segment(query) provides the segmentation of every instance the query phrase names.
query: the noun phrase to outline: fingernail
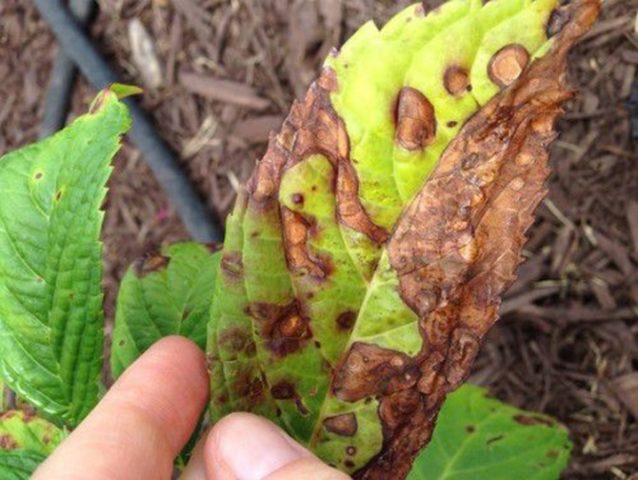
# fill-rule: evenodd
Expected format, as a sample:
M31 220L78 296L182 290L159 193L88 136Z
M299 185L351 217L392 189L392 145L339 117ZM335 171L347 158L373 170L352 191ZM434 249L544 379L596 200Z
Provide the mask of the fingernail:
M232 426L222 429L218 445L227 468L232 471L238 480L261 480L286 465L309 455L306 451L298 445L280 429L266 420L252 416L244 415L239 421L234 420Z

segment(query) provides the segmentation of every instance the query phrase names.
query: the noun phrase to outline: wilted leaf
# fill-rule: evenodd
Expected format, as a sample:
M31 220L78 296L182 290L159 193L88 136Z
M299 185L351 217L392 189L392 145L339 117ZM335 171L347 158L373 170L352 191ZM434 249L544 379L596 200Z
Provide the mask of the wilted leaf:
M553 480L559 478L568 461L572 446L566 429L549 417L520 410L488 397L485 390L471 385L465 385L448 397L441 410L431 442L417 458L409 475L408 480L509 480L517 478L543 480Z
M600 6L599 0L580 0L563 7L555 0L454 0L426 16L420 4L404 10L379 31L371 22L360 29L344 47L329 58L321 76L301 102L297 102L240 196L227 224L227 233L211 315L208 346L211 374L211 409L214 419L234 410L248 410L269 416L325 460L360 479L404 479L415 456L430 438L438 412L447 394L457 388L465 378L487 330L496 320L501 294L512 282L533 212L544 195L549 143L555 138L553 124L570 93L565 78L567 51L595 20Z
M0 161L0 189L3 195L0 204L0 373L10 388L41 410L72 425L77 424L96 404L103 348L102 277L101 245L99 237L103 214L100 208L106 192L105 184L111 171L110 162L119 147L120 137L129 127L129 118L125 106L118 101L114 93L106 90L98 96L89 114L79 118L68 128L48 139L4 156Z
M37 467L62 441L67 435L65 431L60 429L46 420L16 410L3 413L0 417L0 476L3 480L18 479L28 479Z
M183 243L164 247L162 251L149 254L135 262L123 279L118 296L111 360L112 373L116 378L136 359L154 343L163 337L171 335L180 335L190 338L204 349L206 341L206 328L220 255L212 252L208 247L195 243Z

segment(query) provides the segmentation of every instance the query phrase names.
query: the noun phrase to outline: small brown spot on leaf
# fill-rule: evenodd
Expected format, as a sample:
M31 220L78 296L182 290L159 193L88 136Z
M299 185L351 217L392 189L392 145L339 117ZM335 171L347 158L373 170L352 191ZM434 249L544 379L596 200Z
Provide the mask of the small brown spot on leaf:
M475 432L476 430L475 426L473 425L467 425L466 428L466 432L469 434L471 434Z
M135 261L133 268L135 274L138 278L142 278L149 274L166 269L170 262L170 258L163 255L158 251L147 254Z
M296 193L292 195L291 199L293 204L298 205L303 205L304 203L304 197L303 195L299 193Z
M447 123L447 127L450 128L455 128L458 124L458 122L456 121L450 121Z
M0 435L0 449L5 450L13 450L18 448L18 444L15 441L13 437L8 434L2 434L4 435Z
M491 80L502 88L507 87L519 78L530 61L530 55L526 49L521 44L511 44L504 47L493 56L488 66L488 73Z
M297 396L295 387L292 383L288 382L280 382L275 385L271 387L271 393L274 398L280 400L286 400L293 399Z
M356 455L357 451L357 448L354 446L349 446L347 447L346 448L346 454L350 456L352 456Z
M504 435L497 435L499 436L492 437L488 439L487 438L486 444L489 446L503 439L504 437Z
M356 313L352 311L347 311L340 314L337 319L337 324L339 329L343 331L350 331L354 325L356 318Z
M355 467L355 463L351 460L347 459L344 462L344 466L347 468L351 469Z
M451 66L446 71L444 75L444 85L446 89L451 95L460 96L466 92L469 85L469 77L468 72L465 68L458 66Z
M36 175L35 173L34 177L36 180L40 180L43 176L43 173L41 172L36 172Z
M229 278L237 280L242 278L243 272L243 265L242 260L241 253L237 252L224 252L221 259L220 266L223 273Z
M250 349L251 343L254 347L254 343L250 335L240 328L236 327L230 327L221 331L218 337L217 342L220 348L231 354L237 354Z
M554 459L558 458L558 457L560 453L558 450L554 449L551 449L546 452L546 456L549 458Z
M278 356L284 356L297 351L303 347L312 337L312 332L309 325L308 319L303 316L297 302L293 302L286 306L282 306L271 304L258 302L250 305L249 310L250 314L256 319L259 324L261 337L266 341L267 348L274 354Z
M410 87L403 87L399 94L396 111L396 129L395 138L396 142L404 148L410 151L418 151L433 143L436 136L436 121L434 108L428 99L419 91Z
M58 201L61 199L62 195L62 190L61 192L60 190L56 192L55 196L55 200Z
M337 435L350 437L355 435L358 429L357 419L354 413L348 413L326 418L323 422L324 428L328 431Z

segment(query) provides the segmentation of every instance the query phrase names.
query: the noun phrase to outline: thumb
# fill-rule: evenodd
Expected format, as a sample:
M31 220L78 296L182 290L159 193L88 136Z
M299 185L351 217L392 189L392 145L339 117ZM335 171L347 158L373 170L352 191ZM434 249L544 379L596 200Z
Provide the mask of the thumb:
M348 480L348 476L326 465L295 441L279 428L261 417L244 413L236 413L228 416L216 424L208 436L204 448L206 475L208 479L223 480L294 480L310 478L317 480Z

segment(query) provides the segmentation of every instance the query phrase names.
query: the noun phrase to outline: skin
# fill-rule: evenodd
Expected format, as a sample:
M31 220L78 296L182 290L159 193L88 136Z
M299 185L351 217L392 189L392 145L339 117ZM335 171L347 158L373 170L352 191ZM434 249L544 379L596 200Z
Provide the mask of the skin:
M168 337L155 344L127 370L88 417L34 474L34 480L70 480L90 478L95 480L164 479L171 479L173 461L191 435L208 400L208 376L204 356L194 343L179 337ZM181 478L187 480L283 480L305 478L321 480L345 480L347 476L325 465L276 426L261 418L250 414L237 413L220 420L200 441L190 463Z

